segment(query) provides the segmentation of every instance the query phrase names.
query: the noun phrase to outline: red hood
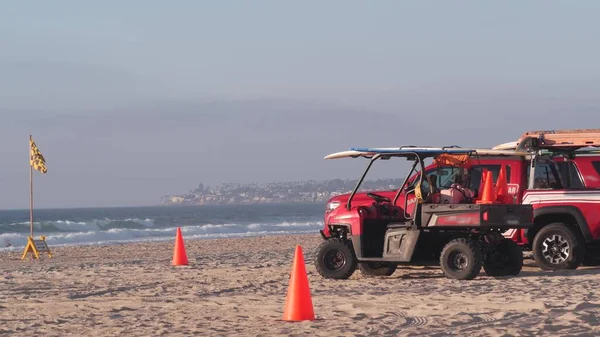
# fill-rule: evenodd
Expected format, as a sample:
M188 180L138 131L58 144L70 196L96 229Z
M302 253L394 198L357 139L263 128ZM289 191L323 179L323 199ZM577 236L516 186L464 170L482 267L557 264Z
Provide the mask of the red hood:
M371 204L374 200L366 195L369 192L357 192L352 199L352 205L354 206L360 204ZM352 193L343 194L330 198L327 202L339 202L344 205L346 204L351 194ZM392 200L397 192L397 190L388 190L386 191L373 191L373 193L388 197Z

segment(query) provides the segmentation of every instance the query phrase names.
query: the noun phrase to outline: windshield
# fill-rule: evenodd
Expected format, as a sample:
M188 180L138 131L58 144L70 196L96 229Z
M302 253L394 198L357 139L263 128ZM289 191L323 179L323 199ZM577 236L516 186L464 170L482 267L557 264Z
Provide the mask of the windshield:
M430 182L432 181L438 189L445 189L450 188L452 184L456 182L458 178L461 174L461 169L454 167L446 166L442 167L432 168L425 171L425 176L421 184L421 188L424 193L429 193L431 188L430 187ZM408 185L409 189L414 188L419 179L419 175L421 172L419 171L411 177L411 181Z
M414 162L410 160L408 161L402 157L392 157L389 159L377 159L368 170L364 179L359 186L356 192L394 191L398 190L406 178L406 174L411 168Z

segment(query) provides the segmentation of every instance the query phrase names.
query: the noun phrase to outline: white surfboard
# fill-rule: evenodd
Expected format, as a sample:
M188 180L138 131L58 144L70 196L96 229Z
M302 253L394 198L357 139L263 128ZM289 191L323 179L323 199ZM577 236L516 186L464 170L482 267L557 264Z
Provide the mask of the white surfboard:
M487 156L501 155L508 156L526 156L530 155L530 153L523 151L516 151L513 149L491 149L475 148L471 150L474 150L476 153L476 155Z
M347 151L343 151L330 154L324 157L324 159L335 159L353 157L364 157L369 156L369 157L374 155L377 153L370 153L357 151L349 150Z
M517 141L513 141L511 142L503 143L492 147L492 149L503 150L514 150L517 148L518 144L518 142Z
M408 153L412 151L434 152L437 151L448 151L445 153L454 154L466 153L471 151L476 152L471 156L493 156L497 155L504 156L529 156L530 154L526 152L517 152L513 150L506 150L482 148L446 148L448 149L438 148L415 147L413 148L361 148L361 150L350 150L333 153L324 157L324 159L355 158L356 157L371 157L379 153L384 155L386 154L391 155L395 154Z

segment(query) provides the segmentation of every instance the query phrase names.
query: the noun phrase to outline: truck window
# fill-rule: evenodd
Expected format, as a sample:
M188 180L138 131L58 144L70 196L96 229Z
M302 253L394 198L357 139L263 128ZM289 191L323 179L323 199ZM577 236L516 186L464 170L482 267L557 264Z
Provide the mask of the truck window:
M581 188L585 188L579 171L577 167L574 162L570 161L557 161L557 165L561 174L562 180L566 187L574 189Z
M539 162L535 169L534 185L534 189L558 189L562 187L559 182L558 173L550 163ZM528 170L527 174L529 175L530 168L528 164Z
M486 164L484 165L475 165L470 169L469 174L470 175L469 182L469 189L476 191L478 191L481 183L483 169L487 169L493 173L493 181L495 185L500 171L500 164ZM505 165L507 182L510 183L511 171L511 166Z
M438 168L431 169L426 171L426 177L431 177L429 176L435 175L436 180L436 184L439 189L449 188L454 181L455 176L459 173L459 169L454 167L447 166L436 169ZM431 190L427 179L425 177L421 184L421 188L423 193L427 193ZM410 185L411 189L416 183L416 178Z
M592 164L598 174L600 175L600 161L593 161Z

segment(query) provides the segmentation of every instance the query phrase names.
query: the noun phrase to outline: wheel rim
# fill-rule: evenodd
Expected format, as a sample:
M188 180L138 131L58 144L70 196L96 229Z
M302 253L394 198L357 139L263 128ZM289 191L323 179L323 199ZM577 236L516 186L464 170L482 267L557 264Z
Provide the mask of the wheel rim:
M324 263L327 269L332 270L337 270L343 268L346 264L346 259L343 253L342 253L338 250L330 250L325 254L324 259Z
M570 255L570 248L568 242L565 238L558 234L554 234L546 238L542 243L542 254L546 260L553 264L559 264L567 260Z
M468 265L468 257L462 252L455 252L451 254L450 254L448 258L448 264L451 269L455 271L460 271L465 269Z

